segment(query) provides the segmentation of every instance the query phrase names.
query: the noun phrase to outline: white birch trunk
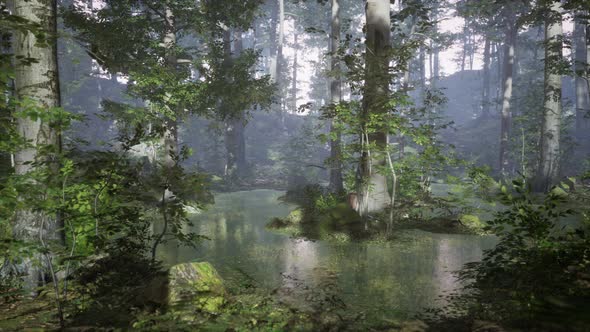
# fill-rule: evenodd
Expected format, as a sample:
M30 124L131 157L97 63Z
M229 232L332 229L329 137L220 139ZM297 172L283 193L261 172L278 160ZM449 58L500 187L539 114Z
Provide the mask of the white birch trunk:
M38 45L36 38L33 34L21 31L16 31L14 44L15 64L15 93L19 100L31 99L44 111L60 106L60 99L56 44L52 37L50 46ZM59 134L50 128L50 124L39 119L35 120L29 118L17 117L17 132L30 143L30 147L17 152L14 157L16 175L24 175L34 170L37 166L34 162L51 162L52 156L43 156L43 161L38 154L38 148L45 146L51 146L53 151L59 151ZM29 210L17 211L13 231L15 238L26 241L37 242L42 238L46 241L56 241L60 240L58 221L43 213ZM51 36L56 36L56 9L54 1L31 0L15 0L14 5L14 14L39 25ZM21 267L22 272L25 276L25 288L32 293L43 277L44 272L40 265L33 259L25 259ZM22 58L35 58L35 62L25 66L17 59ZM17 109L18 113L24 109Z
M388 98L390 78L388 72L389 63L388 52L391 43L390 32L391 23L390 18L390 0L368 0L366 6L366 43L367 47L366 54L366 76L363 100L363 115L365 122L371 114L384 112L384 100ZM380 168L385 169L387 165L384 150L388 148L388 136L385 127L372 134L365 134L365 146L359 167L360 178L359 193L359 212L361 216L366 216L370 213L382 211L389 205L390 199L386 176L376 170ZM372 151L366 147L373 144L377 149Z
M562 79L556 68L562 60L563 39L562 16L563 11L561 3L557 1L552 3L545 25L545 77L544 92L545 90L543 117L543 123L541 135L541 148L540 163L536 182L535 186L538 191L547 191L556 183L559 173L560 147L561 112L562 112L561 97Z

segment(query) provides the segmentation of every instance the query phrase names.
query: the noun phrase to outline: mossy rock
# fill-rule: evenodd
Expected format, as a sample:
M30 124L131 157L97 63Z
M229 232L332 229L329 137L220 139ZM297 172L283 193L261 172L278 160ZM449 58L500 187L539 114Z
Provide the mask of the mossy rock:
M327 212L335 225L339 225L343 226L344 225L360 223L361 219L357 212L351 208L345 203L339 203L333 207L329 210Z
M485 223L482 222L478 216L474 215L462 215L460 218L461 223L467 227L473 229L481 229L486 226Z
M300 224L303 220L304 214L302 210L300 209L294 209L286 218L286 220L288 224Z
M224 304L227 293L222 280L213 266L207 262L194 262L177 265L172 267L169 272L169 307L174 312L180 313L182 315L193 310L214 314L219 313Z

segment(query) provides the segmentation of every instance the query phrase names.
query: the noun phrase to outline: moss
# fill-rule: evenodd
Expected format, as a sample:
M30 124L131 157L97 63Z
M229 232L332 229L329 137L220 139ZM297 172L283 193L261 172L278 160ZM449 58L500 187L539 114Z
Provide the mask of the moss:
M169 274L169 303L172 311L179 313L180 316L185 317L186 310L196 310L214 314L220 312L222 307L225 303L226 291L222 280L215 269L210 263L204 262L199 263L196 262L177 265L171 268Z
M290 224L299 224L303 222L304 217L304 213L302 209L295 209L287 216L286 221Z
M462 215L460 218L461 223L465 226L472 229L481 229L486 226L485 223L482 222L478 216L474 215Z
M43 295L33 300L25 298L21 298L14 302L8 302L0 304L0 331L13 331L17 330L34 331L57 330L59 326L56 317L56 309L54 299L46 295Z
M296 228L304 222L305 212L301 209L294 209L288 216L284 218L273 218L266 226L267 228L274 229Z

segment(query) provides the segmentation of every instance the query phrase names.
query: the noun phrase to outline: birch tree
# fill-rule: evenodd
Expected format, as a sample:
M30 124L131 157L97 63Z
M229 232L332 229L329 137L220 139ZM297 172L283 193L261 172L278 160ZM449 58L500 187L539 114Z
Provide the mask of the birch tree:
M332 105L336 105L341 102L342 96L342 82L340 76L340 64L338 58L337 52L340 45L340 36L341 30L340 25L341 9L340 0L331 0L331 35L330 33L331 70L332 74L337 76L332 76L330 84L330 92ZM343 182L341 158L341 135L339 131L335 129L334 119L330 123L331 138L330 143L330 157L331 161L329 170L330 176L330 188L336 193L344 190Z
M363 148L362 154L359 166L360 182L358 193L359 199L359 212L363 217L371 213L384 210L388 205L390 200L386 176L377 170L387 168L386 159L383 152L388 146L388 134L386 128L368 128L367 124L374 118L386 113L389 90L389 51L391 40L390 0L368 0L366 4L366 28L365 85L363 95L363 110L362 119L364 127L361 139Z
M578 11L575 18L574 41L574 57L575 63L574 67L576 77L575 81L576 99L576 128L577 136L580 141L587 135L590 128L590 121L586 118L590 112L590 100L588 79L587 72L589 54L587 48L590 45L586 42L590 36L587 36L587 28L588 24L584 18L584 12Z
M16 95L22 106L18 107L16 124L18 133L28 142L27 147L16 152L15 157L15 174L20 175L26 175L35 171L40 167L46 167L55 162L55 156L59 151L59 133L52 128L52 124L47 113L53 109L60 106L60 93L58 77L57 48L54 38L57 34L56 1L27 0L15 0L14 5L14 14L35 24L39 24L52 38L52 42L48 45L39 44L35 35L29 31L15 31L14 55L16 60L15 77L15 89ZM48 241L63 244L63 238L60 234L60 227L58 219L54 216L41 212L29 210L21 210L16 212L16 217L13 229L15 239L42 244ZM34 259L24 258L21 267L21 272L24 276L24 283L27 290L33 292L40 281L44 279L44 270L42 266L51 265L51 256L47 255L43 257L39 256ZM32 101L41 113L36 118L25 114L29 110L28 101ZM26 64L23 59L34 59Z
M561 1L551 1L548 8L545 20L545 63L544 96L543 123L541 131L540 161L537 176L535 183L535 189L539 191L547 191L556 181L559 174L560 146L561 114L562 113L561 96L561 90L562 80L559 68L563 57L563 34L562 19L563 11Z
M509 170L510 165L509 154L510 136L512 121L511 101L513 90L513 75L515 59L515 46L517 35L516 19L513 7L509 5L505 7L506 30L505 34L503 67L502 80L502 90L503 94L502 99L501 122L500 147L500 156L499 163L502 174L506 174Z

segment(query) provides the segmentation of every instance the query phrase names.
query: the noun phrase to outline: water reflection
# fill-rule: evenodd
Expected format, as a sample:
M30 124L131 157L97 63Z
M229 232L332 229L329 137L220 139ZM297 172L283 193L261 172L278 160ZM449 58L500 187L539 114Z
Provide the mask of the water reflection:
M357 243L333 244L296 239L267 231L264 226L273 216L286 216L293 207L278 203L277 198L283 193L269 190L248 191L216 195L216 205L209 210L194 217L194 231L213 239L199 245L197 249L174 246L168 243L161 257L169 264L196 260L209 261L217 267L225 279L242 278L244 273L256 280L258 285L278 292L287 303L299 307L320 307L326 304L326 298L333 302L341 299L351 311L367 313L367 317L378 319L406 318L427 306L446 304L438 298L460 286L452 273L460 268L464 263L481 259L482 250L492 247L494 239L460 235L433 234L419 231L405 231L395 243L379 244L361 244Z

